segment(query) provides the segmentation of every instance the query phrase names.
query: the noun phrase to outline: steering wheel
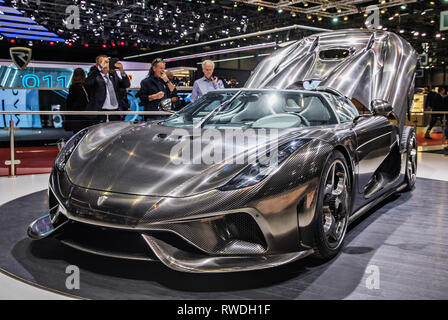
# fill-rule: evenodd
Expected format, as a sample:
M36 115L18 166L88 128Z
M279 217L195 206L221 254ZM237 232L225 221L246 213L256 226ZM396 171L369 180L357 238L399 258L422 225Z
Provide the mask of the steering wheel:
M292 112L287 112L285 113L289 114L299 117L301 119L301 123L305 124L305 126L309 127L310 125L309 121L303 116L299 114Z

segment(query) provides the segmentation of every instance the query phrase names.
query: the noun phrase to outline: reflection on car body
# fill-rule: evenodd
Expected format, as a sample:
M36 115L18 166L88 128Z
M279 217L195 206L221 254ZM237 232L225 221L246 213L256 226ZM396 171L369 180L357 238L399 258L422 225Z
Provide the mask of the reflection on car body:
M49 192L50 213L29 225L28 234L33 239L54 237L75 248L97 254L131 259L156 260L175 270L190 272L227 272L267 268L290 262L313 253L325 259L334 257L342 247L348 224L361 214L391 194L414 186L417 166L415 133L412 128L404 126L406 111L411 108L415 68L417 57L415 51L405 40L389 31L344 30L310 36L278 51L260 63L243 89L212 91L164 121L140 124L112 123L90 127L71 139L60 153L50 177ZM180 142L187 148L199 142L202 148L192 156L199 159L212 148L221 148L227 152L220 162L210 163L190 161L179 165L171 152ZM241 143L227 140L203 140L195 133L200 130L214 130L223 135L232 130L248 130L267 139ZM274 155L276 161L265 163L253 155L259 153ZM272 130L276 132L276 148L266 148L271 141L267 136ZM242 154L248 154L246 162L233 161ZM394 116L396 121L389 121L388 116Z

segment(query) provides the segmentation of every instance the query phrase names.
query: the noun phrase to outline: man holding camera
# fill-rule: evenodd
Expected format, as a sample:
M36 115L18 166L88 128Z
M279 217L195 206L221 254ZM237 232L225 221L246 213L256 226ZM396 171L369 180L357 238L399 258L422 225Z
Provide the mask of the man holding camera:
M85 86L88 92L89 100L86 110L91 111L118 111L122 100L120 94L120 88L126 89L130 87L130 80L125 72L121 63L115 59L111 62L111 58L105 55L101 55L96 58L96 65L91 68L86 81ZM102 122L106 121L106 116L101 116L92 118L93 122ZM120 121L120 115L112 115L108 117L110 121Z
M166 63L160 58L152 60L149 76L141 81L141 87L138 95L145 111L159 111L159 106L163 100L170 99L173 106L172 109L176 109L173 107L178 103L179 99L175 86L168 77L165 71ZM145 121L152 120L159 120L164 119L168 116L145 116Z

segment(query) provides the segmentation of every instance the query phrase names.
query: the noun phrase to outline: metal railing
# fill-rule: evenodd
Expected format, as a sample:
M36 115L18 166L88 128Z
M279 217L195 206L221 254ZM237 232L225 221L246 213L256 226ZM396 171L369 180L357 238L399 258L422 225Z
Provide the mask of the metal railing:
M10 115L9 127L4 127L5 130L9 131L10 143L10 160L5 161L5 165L10 166L10 172L9 177L15 177L15 166L21 163L19 160L15 160L15 142L14 133L16 129L13 122L12 116L17 115L72 115L95 116L106 116L106 122L109 122L109 116L116 115L143 115L141 116L150 115L158 116L163 115L172 115L174 112L158 111L118 111L113 110L109 111L0 111L0 115Z

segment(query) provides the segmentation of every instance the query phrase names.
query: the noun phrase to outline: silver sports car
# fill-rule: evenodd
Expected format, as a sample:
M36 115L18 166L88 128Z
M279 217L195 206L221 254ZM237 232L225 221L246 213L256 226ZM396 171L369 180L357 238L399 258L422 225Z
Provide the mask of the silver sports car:
M190 272L225 272L260 269L284 264L311 254L327 259L334 257L342 247L348 224L394 192L413 189L416 178L417 160L416 153L417 145L414 130L404 125L406 114L412 106L417 54L403 38L388 31L343 30L335 32L312 35L277 51L258 65L243 89L212 91L163 121L133 124L123 122L107 123L87 128L69 140L57 157L49 182L49 213L32 223L28 229L29 236L36 241L51 236L72 247L96 254L122 258L159 261L175 270Z

